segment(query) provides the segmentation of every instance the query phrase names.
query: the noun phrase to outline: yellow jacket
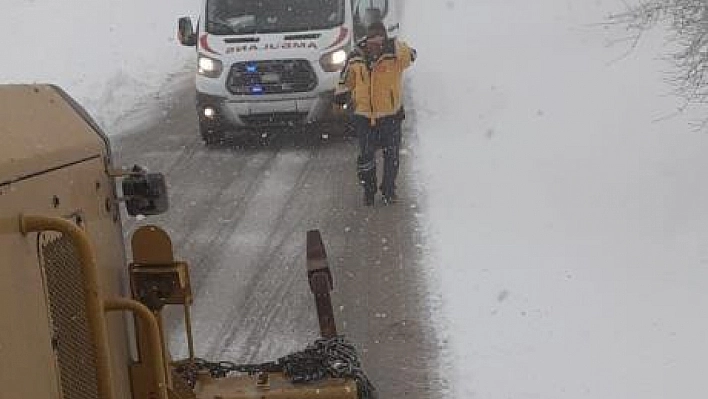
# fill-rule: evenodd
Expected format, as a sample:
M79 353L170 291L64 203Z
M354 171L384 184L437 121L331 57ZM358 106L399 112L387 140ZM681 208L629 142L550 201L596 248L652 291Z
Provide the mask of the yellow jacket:
M365 52L360 48L355 48L350 54L345 68L342 72L337 93L350 92L354 107L354 114L368 117L371 121L372 126L376 124L376 120L383 117L397 115L402 109L402 79L403 71L410 66L415 59L417 53L405 43L396 39L389 39L384 43L383 52L379 58L369 66Z

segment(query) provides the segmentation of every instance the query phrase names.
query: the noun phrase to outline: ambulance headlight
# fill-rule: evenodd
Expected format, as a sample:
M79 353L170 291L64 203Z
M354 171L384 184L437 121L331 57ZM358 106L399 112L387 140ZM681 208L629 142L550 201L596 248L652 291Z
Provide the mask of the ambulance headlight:
M201 55L200 55L198 59L198 73L206 77L213 78L218 78L223 70L223 65L221 61Z
M322 56L320 60L320 64L325 72L337 72L343 69L345 65L347 57L347 53L344 49L341 49L328 53Z
M210 106L208 106L203 109L203 113L205 117L209 119L213 119L216 115L216 109Z

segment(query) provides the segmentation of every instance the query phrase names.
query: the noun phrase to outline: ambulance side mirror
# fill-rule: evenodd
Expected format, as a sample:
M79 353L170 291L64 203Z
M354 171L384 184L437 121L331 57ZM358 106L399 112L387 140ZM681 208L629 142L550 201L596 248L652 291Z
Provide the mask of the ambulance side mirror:
M180 43L185 46L195 46L197 42L197 37L194 31L191 19L190 17L183 17L178 20L178 38Z

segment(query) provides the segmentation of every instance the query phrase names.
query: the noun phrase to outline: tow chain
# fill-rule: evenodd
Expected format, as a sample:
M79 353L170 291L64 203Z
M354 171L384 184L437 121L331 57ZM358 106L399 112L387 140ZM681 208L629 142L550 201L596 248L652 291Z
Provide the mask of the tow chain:
M203 371L208 371L212 378L223 378L234 372L245 373L251 375L268 372L283 372L294 383L303 383L319 381L328 377L335 378L350 378L355 380L358 389L359 399L377 399L377 392L364 372L355 347L342 336L328 339L320 339L309 345L303 350L280 358L276 361L267 362L258 364L238 364L229 361L211 362L197 358L194 362L181 365L176 370L188 383L192 388L195 386L198 372Z

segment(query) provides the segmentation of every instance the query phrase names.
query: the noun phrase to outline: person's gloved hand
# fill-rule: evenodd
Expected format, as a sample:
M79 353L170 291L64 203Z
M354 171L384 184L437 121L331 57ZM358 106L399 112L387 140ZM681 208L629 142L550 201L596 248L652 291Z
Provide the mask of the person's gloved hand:
M335 104L339 105L341 106L346 104L349 103L349 102L351 95L350 91L341 91L343 92L339 92L335 93L334 100Z

